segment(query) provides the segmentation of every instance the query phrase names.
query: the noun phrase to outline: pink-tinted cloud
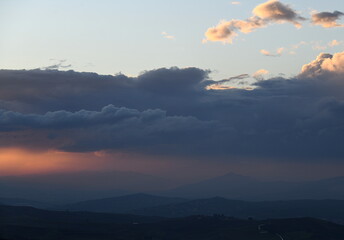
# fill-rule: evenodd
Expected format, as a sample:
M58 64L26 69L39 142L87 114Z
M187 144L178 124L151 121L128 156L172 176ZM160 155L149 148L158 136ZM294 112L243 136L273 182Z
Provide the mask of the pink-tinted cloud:
M227 22L225 21L220 22L217 26L208 29L206 33L205 34L206 38L203 42L211 41L215 42L217 41L225 43L232 43L233 39L237 36L238 36L237 31L239 31L243 33L249 33L255 30L256 29L261 28L266 26L266 23L261 19L256 17L252 17L246 20L237 20L235 19Z
M294 24L298 28L302 27L300 21L305 20L305 18L301 17L298 13L287 5L282 3L277 0L271 0L267 2L259 5L253 9L253 16L245 20L240 20L234 19L230 21L222 21L216 26L208 29L205 34L206 38L203 42L211 41L215 42L232 43L234 38L238 35L236 32L249 33L257 29L265 27L272 23L277 23L279 24L288 22Z
M263 80L264 76L265 75L269 74L269 71L265 69L261 69L257 71L253 74L253 77L257 80Z
M293 24L298 28L299 28L303 25L299 22L305 20L305 18L301 17L298 13L289 6L282 3L277 0L271 0L267 2L259 5L253 10L253 14L269 22L282 23L288 22Z
M329 54L321 53L315 60L310 63L303 66L302 69L301 76L311 78L313 77L317 77L323 75L327 73L338 74L344 74L344 52L340 52L333 55Z
M266 56L272 57L276 57L281 56L284 50L284 48L278 48L276 52L277 53L271 53L271 52L264 49L261 50L260 53Z
M205 32L206 39L203 40L203 43L206 43L207 41L228 43L232 43L234 36L235 38L238 34L231 29L231 22L227 22L223 21L224 22L221 22L216 26L208 29L206 33Z

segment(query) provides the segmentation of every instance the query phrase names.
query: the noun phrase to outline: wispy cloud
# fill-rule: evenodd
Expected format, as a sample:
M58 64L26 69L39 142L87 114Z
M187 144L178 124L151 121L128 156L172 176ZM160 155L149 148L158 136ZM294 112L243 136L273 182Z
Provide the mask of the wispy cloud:
M175 40L176 39L175 36L171 35L164 31L160 34L165 38L171 40Z
M57 62L53 64L48 66L42 67L39 69L46 70L54 70L67 69L72 67L72 65L70 64L66 64L67 60L63 60L49 59L52 61Z
M251 77L249 74L241 74L236 76L235 76L225 79L218 81L217 80L214 84L210 84L205 88L208 90L225 90L234 89L238 88L238 86L247 85L247 81L244 80L247 79ZM246 89L246 87L240 87L242 89Z
M260 50L260 53L266 56L273 57L277 57L282 56L284 52L293 55L297 54L297 50L302 47L307 46L308 46L314 50L319 50L323 51L327 49L336 47L340 46L344 46L344 41L339 41L335 39L327 43L323 43L320 41L312 41L310 42L302 41L296 44L291 45L286 47L282 47L278 49L277 49L275 53L264 49Z
M336 46L344 45L344 41L333 40L327 43L328 44L323 44L320 42L313 42L312 44L312 48L315 50L325 50L329 48L338 47Z
M279 47L276 51L276 53L271 53L271 52L264 49L260 50L260 53L264 55L265 56L273 57L277 57L282 56L282 54L285 49L282 46L280 49Z
M343 44L343 41L332 40L332 41L327 44L331 47L333 47L338 46Z

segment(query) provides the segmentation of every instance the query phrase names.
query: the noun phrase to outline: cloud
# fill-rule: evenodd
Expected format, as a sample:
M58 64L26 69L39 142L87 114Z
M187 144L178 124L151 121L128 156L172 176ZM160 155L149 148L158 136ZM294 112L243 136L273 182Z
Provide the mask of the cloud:
M329 48L331 48L342 45L344 42L342 41L333 40L329 42L325 45L320 42L313 42L312 44L313 49L318 50L325 50Z
M264 75L270 74L269 73L269 71L265 69L261 69L257 71L253 74L253 77L258 80L262 80Z
M298 13L287 5L286 5L282 3L277 0L271 0L259 5L253 10L253 14L269 22L282 23L288 22L293 24L298 28L299 28L303 25L299 22L305 20L305 18L301 17Z
M161 34L164 38L172 40L175 40L176 39L175 36L171 35L166 32L162 32Z
M294 24L298 28L302 27L300 21L306 20L302 17L287 5L283 4L277 0L271 0L267 2L259 5L253 10L253 16L245 20L240 20L234 19L230 21L221 21L217 26L210 28L206 31L205 36L206 37L203 41L204 43L209 41L218 42L228 43L232 43L234 38L239 34L236 32L249 33L257 29L265 27L271 23L277 23L279 24L287 22Z
M325 12L313 13L312 16L312 23L315 25L319 25L325 28L342 27L344 26L343 24L339 24L337 21L344 15L344 13L343 13L339 11L335 11L333 12Z
M249 74L241 74L230 78L218 81L213 81L212 80L213 84L210 83L210 80L206 87L207 90L225 90L238 88L238 85L244 85L248 82L242 80L246 79L251 77L250 76ZM231 85L226 85L229 84Z
M205 43L208 41L214 41L212 42L219 41L225 43L232 43L234 38L238 36L237 31L239 31L243 33L249 33L255 30L256 29L261 28L266 26L266 23L261 19L256 17L252 17L246 20L238 20L224 21L220 22L217 26L210 28L209 28L205 34L206 38L202 41Z
M264 49L261 50L260 53L266 56L272 57L276 57L281 56L284 50L284 48L281 48L277 49L277 50L275 54L268 51Z
M342 53L337 53L333 55L323 53L318 56L315 60L310 63L303 66L302 69L301 76L309 78L313 78L315 77L322 76L330 74L336 74L340 75L344 74L344 52L340 52Z
M36 141L42 142L49 141L60 149L72 151L91 151L100 149L135 148L144 148L145 142L156 145L167 143L182 142L188 139L187 134L197 134L201 135L201 131L206 128L209 123L200 121L193 117L171 116L167 116L166 112L158 109L152 110L139 111L135 109L119 108L109 104L100 111L91 111L81 110L77 112L59 111L42 114L26 114L10 111L0 110L0 132L5 133L8 138L17 136L26 131L36 131ZM56 141L59 137L60 136L60 141Z
M52 65L51 65L44 67L40 68L43 70L52 70L67 69L72 67L72 65L70 64L66 64L68 65L64 64L68 61L66 60L56 60L58 61L58 62ZM50 59L55 61L57 61L54 59Z
M223 21L216 26L208 29L206 33L205 32L206 39L203 40L203 43L210 41L216 42L217 41L225 43L231 43L233 42L233 38L237 36L238 34L231 29L231 22L227 22Z
M303 41L302 41L298 43L293 45L291 48L293 50L299 49L300 47L309 44L307 42Z
M147 71L136 77L129 77L124 75L106 76L93 73L80 73L72 71L42 70L0 70L0 143L0 147L19 147L45 149L55 149L60 151L79 152L110 150L151 155L156 155L199 158L224 159L228 161L239 158L250 159L273 159L277 161L285 160L303 162L316 161L336 162L344 160L344 150L341 144L344 140L344 115L343 52L335 54L322 54L315 60L303 67L300 74L292 78L277 77L251 83L250 91L245 87L232 87L240 82L253 80L249 74L243 74L217 82L209 78L209 71L196 68L164 68ZM269 72L263 69L252 75L258 79Z
M166 104L170 104L178 108L175 104L168 102L168 97L182 95L186 98L188 102L192 102L192 98L203 90L201 82L207 80L209 71L196 68L188 68L182 69L176 68L162 69L153 70L144 72L136 78L118 74L114 76L108 75L99 75L95 73L49 70L50 71L34 70L0 70L0 82L2 86L0 89L0 109L10 109L21 112L28 112L43 113L49 111L57 111L63 109L69 111L77 111L81 109L97 110L105 106L113 103L117 106L125 106L131 108L137 108L138 104L140 109L149 108L163 108ZM157 103L156 98L160 95L164 97Z
M338 46L343 44L343 41L332 40L332 41L327 44L331 47L333 47Z
M303 46L308 45L308 43L304 41L302 41L298 43L293 45L290 47L288 48L290 49L286 48L287 51L289 51L289 54L294 55L297 53L296 50Z

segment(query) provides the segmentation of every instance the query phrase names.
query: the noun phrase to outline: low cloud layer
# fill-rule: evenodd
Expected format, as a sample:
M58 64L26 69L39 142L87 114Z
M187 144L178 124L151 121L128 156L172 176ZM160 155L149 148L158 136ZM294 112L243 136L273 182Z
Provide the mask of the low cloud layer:
M128 77L124 75L106 76L93 73L80 73L72 71L42 70L0 70L0 77L0 147L16 147L50 149L74 152L83 152L107 150L116 150L136 153L187 156L198 157L211 156L214 161L218 158L231 160L238 157L282 160L286 158L303 162L314 161L339 162L344 158L344 151L342 147L344 139L344 115L343 52L332 55L323 53L315 60L304 66L298 76L290 79L278 78L263 80L262 76L268 74L266 70L257 71L258 80L250 90L231 87L232 81L242 81L251 76L245 74L217 82L208 78L209 71L196 68L164 68L145 72L137 77Z
M24 132L31 131L36 133L39 142L49 141L61 150L74 151L94 151L104 149L118 149L127 150L132 148L135 150L145 147L146 144L155 146L167 144L171 141L179 141L181 144L187 140L189 135L202 135L197 132L207 129L211 123L207 122L203 122L193 117L173 116L166 116L166 112L159 110L146 110L141 112L134 109L123 108L118 108L112 105L108 105L99 111L91 111L81 110L77 112L69 112L64 110L42 114L23 114L11 111L0 111L0 132L6 135L8 141L17 136L18 132Z

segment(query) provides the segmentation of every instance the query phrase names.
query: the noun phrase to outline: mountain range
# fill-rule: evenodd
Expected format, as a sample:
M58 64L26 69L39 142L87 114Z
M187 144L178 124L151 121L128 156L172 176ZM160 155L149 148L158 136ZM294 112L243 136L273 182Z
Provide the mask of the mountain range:
M303 199L340 199L344 200L344 177L341 177L312 181L289 182L285 181L265 181L245 176L230 173L223 176L217 177L191 184L178 187L170 190L158 192L160 195L187 198L201 198L224 197L230 199L254 201L292 200Z
M142 194L134 194L120 197L85 201L59 207L60 210L107 213L112 213L131 214L145 216L155 216L173 218L185 217L195 215L204 215L208 216L217 215L223 215L242 219L253 218L258 219L281 218L309 217L323 219L339 223L344 223L344 200L300 200L278 201L264 201L258 202L233 200L217 197L213 198L189 200L188 199L172 198Z
M28 199L40 202L45 202L62 205L68 203L72 203L91 200L117 197L141 192L153 195L163 196L172 198L193 199L220 197L236 200L255 201L268 201L312 199L316 200L331 199L344 200L344 177L333 178L313 181L300 181L296 182L278 181L265 181L250 177L238 175L232 173L190 184L184 185L179 185L175 182L171 180L138 173L124 172L108 172L104 173L90 172L84 173L73 173L25 176L0 177L0 197L5 198Z
M134 194L118 197L93 200L79 202L72 204L65 205L59 208L63 210L76 211L98 212L109 213L129 213L133 212L138 209L143 209L152 208L160 206L171 205L181 203L187 201L186 199L178 198L172 198L166 197L156 196L145 194Z

